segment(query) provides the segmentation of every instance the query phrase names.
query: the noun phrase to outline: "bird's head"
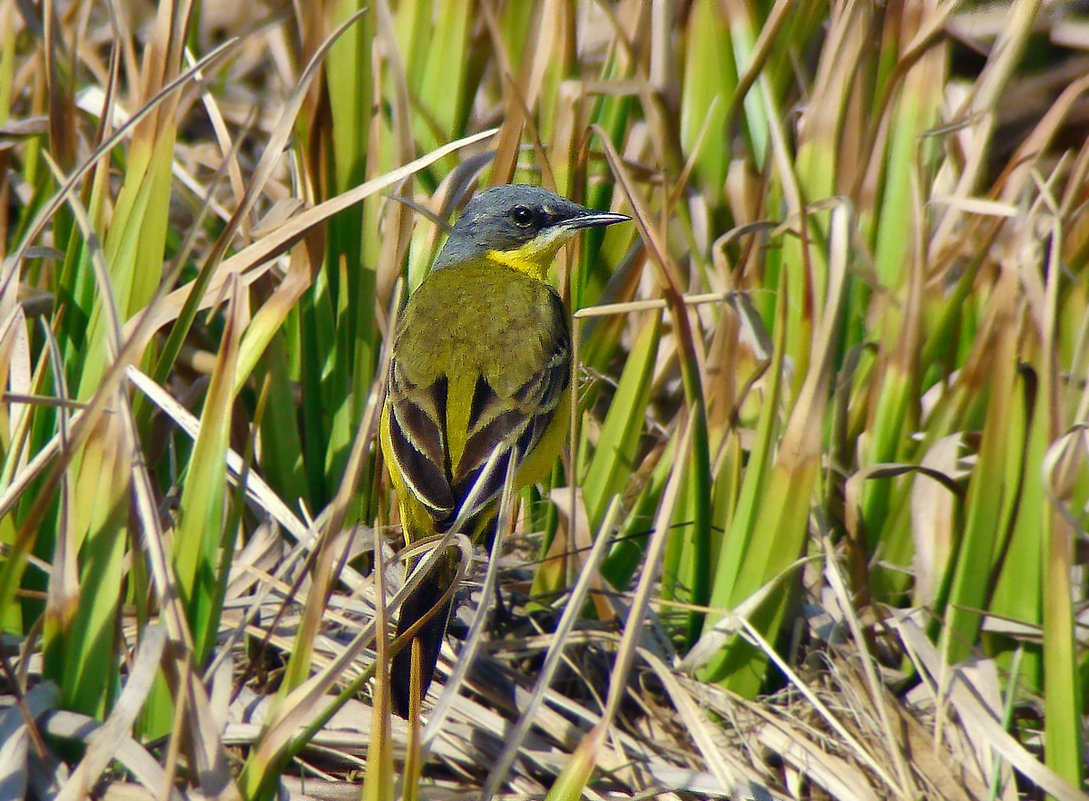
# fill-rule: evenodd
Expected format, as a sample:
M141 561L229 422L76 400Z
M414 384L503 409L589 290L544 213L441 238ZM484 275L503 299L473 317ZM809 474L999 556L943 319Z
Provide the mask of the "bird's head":
M505 265L543 279L559 248L583 228L608 225L629 220L625 215L591 210L544 188L532 185L514 184L493 187L477 195L467 206L455 225L433 268L439 269L482 259Z

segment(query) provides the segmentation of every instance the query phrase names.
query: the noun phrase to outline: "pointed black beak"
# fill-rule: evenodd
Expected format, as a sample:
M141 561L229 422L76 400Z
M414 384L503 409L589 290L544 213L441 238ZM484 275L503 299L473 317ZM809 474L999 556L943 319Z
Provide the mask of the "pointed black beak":
M578 229L605 226L617 223L626 222L632 219L628 216L623 214L607 212L598 212L586 209L586 213L565 220L559 224L568 229Z

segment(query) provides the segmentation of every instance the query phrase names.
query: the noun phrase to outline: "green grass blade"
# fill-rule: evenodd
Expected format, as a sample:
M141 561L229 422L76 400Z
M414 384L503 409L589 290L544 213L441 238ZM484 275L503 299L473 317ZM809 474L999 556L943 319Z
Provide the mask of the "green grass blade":
M652 386L661 330L662 317L660 312L650 312L640 326L619 382L613 395L593 453L580 484L587 500L587 510L591 526L597 527L611 498L622 491L633 470L637 449L643 434L643 426Z
M193 636L197 663L203 664L211 650L218 632L220 609L215 603L222 578L219 574L220 549L225 543L225 514L226 462L232 415L233 390L238 360L239 343L243 332L241 297L235 284L228 310L228 321L200 418L200 426L182 488L174 546L174 565Z

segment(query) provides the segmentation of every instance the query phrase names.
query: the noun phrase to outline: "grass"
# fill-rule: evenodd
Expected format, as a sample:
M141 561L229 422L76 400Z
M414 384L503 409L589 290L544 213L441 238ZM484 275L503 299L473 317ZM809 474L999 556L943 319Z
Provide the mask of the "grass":
M593 798L1079 799L1085 796L1086 576L1087 270L1084 13L1030 2L548 3L481 0L290 4L28 4L0 1L0 788L33 799L123 793L136 797ZM487 565L454 533L470 582L420 730L389 717L383 667L399 644L385 636L403 595L395 504L374 443L389 336L401 300L425 276L450 219L475 187L514 180L545 184L587 205L631 214L635 223L592 232L562 257L553 278L571 304L579 361L571 444L548 483L510 500L504 548ZM511 620L492 623L493 584L511 601Z

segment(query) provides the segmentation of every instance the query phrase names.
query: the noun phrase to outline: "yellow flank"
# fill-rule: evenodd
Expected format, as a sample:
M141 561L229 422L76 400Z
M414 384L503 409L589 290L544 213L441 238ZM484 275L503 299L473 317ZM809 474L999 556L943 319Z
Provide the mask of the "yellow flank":
M569 431L571 394L571 389L569 385L564 391L554 412L552 420L542 436L536 448L525 457L515 477L515 488L520 489L541 482L548 477L560 454Z

